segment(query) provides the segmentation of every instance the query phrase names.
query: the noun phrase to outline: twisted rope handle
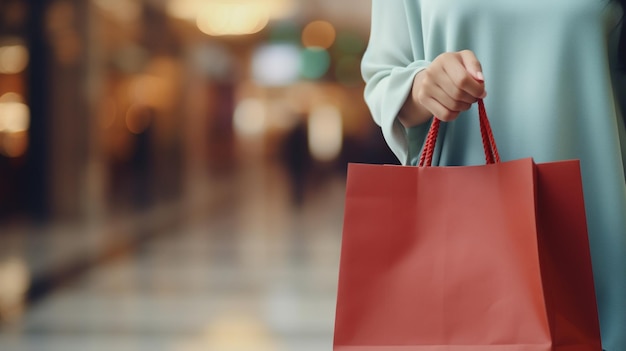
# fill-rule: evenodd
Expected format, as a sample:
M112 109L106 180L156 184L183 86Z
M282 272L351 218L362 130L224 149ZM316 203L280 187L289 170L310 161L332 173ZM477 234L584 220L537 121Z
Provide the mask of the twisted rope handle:
M483 100L479 98L478 102L478 106L480 123L481 132L486 159L487 164L495 163L499 163L501 162L499 153L496 144L495 139L487 115Z
M490 124L486 112L483 100L479 98L478 102L478 106L481 134L485 155L486 164L500 163L500 158ZM424 149L421 154L418 166L423 167L428 167L432 166L432 160L433 156L439 129L441 122L438 118L434 117L428 134L425 142Z

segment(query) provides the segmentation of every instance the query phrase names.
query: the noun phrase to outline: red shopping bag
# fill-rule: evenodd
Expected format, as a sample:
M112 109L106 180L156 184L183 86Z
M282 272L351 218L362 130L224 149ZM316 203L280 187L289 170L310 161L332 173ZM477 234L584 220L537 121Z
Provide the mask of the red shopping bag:
M600 351L601 347L579 163L570 161L536 164L530 159L500 162L483 106L479 100L480 119L487 162L484 166L450 167L429 167L439 122L433 123L419 167L350 164L348 173L334 340L334 351L376 351L380 350L425 351Z

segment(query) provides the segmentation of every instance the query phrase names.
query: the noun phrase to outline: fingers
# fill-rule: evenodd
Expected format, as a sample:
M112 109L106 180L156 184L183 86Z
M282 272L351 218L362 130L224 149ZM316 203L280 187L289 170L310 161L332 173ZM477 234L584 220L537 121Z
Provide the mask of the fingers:
M484 91L483 84L478 82L472 77L469 74L464 67L456 62L445 62L442 68L445 74L439 77L438 78L438 84L453 100L473 104L477 99L481 97Z
M468 109L478 100L486 96L482 67L472 51L466 50L461 52L445 53L437 57L426 70L418 75L422 75L415 99L438 118L444 121L449 121L455 119L459 113Z
M446 122L451 121L457 118L461 111L455 111L451 110L434 98L430 97L423 100L422 105L433 114L436 118Z
M482 68L480 63L472 51L468 50L463 50L458 53L462 60L463 64L466 69L476 80L480 81L484 81L484 77L482 72Z
M457 60L446 60L444 67L451 72L450 74L456 85L458 87L476 99L483 98L486 96L484 85L484 78L481 65L474 53L468 50L458 52L454 55Z
M460 112L469 109L476 99L455 86L451 79L445 78L438 79L430 72L426 72L421 82L422 88L419 92L417 98L419 103L440 119L444 121L448 121L457 117Z

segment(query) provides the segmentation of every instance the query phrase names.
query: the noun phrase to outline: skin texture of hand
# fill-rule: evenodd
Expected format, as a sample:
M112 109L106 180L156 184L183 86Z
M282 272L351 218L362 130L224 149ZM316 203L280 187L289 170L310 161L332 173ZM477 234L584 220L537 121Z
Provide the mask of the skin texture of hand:
M414 80L412 91L401 110L398 117L400 122L406 127L411 127L424 123L433 116L443 121L451 121L458 117L459 113L469 109L477 100L486 96L484 80L480 63L472 51L466 50L457 52L444 53L438 56L428 67L417 74Z

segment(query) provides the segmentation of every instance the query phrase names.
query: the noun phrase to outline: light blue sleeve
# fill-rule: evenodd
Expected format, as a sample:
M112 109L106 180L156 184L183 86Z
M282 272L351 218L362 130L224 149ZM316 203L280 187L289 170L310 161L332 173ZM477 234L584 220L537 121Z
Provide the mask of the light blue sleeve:
M620 133L619 141L621 139L621 153L623 165L626 165L626 141L626 135L623 133L626 133L626 108L626 65L620 64L618 51L620 35L624 24L620 20L620 24L615 28L611 34L609 49L611 64L611 75L616 103L616 112L618 115L618 133Z
M381 127L383 135L390 148L402 164L407 164L421 148L420 137L412 138L410 146L408 139L410 135L426 134L417 130L407 131L397 119L398 113L409 95L415 75L428 66L429 62L425 59L420 25L419 21L414 20L420 16L415 4L408 10L404 0L372 0L371 32L368 47L363 57L361 65L362 74L366 84L364 95L368 106L375 122Z

